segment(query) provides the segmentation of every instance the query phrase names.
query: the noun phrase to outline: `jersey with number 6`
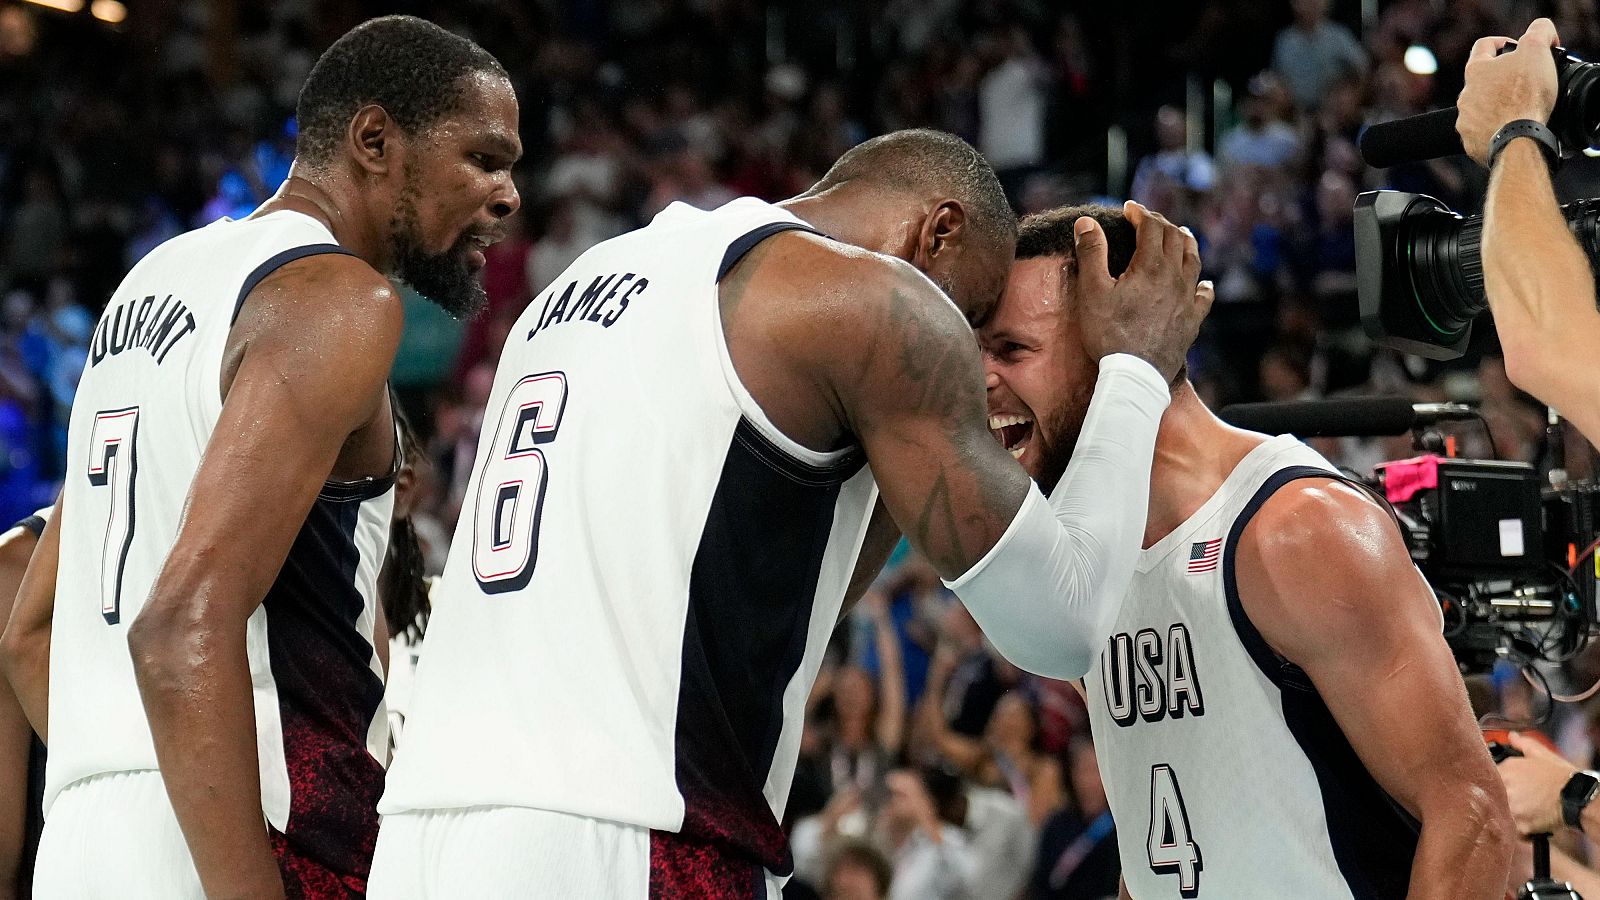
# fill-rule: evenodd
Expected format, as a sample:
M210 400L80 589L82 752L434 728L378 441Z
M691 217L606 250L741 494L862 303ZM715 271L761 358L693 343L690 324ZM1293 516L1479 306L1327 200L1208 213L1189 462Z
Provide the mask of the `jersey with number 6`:
M1211 498L1186 522L1142 553L1133 582L1099 665L1086 678L1089 711L1107 796L1116 823L1124 877L1132 896L1142 899L1277 897L1318 900L1406 897L1418 826L1372 779L1305 674L1276 655L1249 621L1236 592L1233 564L1238 541L1251 517L1274 492L1302 477L1326 477L1333 468L1313 450L1285 435L1266 441L1245 457Z
M71 414L51 652L46 810L63 787L101 773L157 769L157 762L126 639L176 539L191 485L222 408L222 367L229 331L249 291L280 266L309 255L344 252L324 225L295 211L279 211L256 218L221 221L172 239L153 250L126 275L98 322ZM374 754L386 750L381 671L373 647L375 581L387 544L393 479L325 484L265 601L248 620L248 644L264 813L297 852L343 872L366 870L356 859L363 830L374 832L383 769Z
M709 213L673 203L646 227L595 246L536 296L513 330L499 362L467 491L417 673L413 705L380 810L384 812L496 805L532 807L632 824L704 839L782 875L790 869L780 822L798 752L804 703L839 611L878 491L858 448L823 455L798 445L772 426L737 377L722 334L718 283L733 264L762 238L805 225L778 207L742 198Z

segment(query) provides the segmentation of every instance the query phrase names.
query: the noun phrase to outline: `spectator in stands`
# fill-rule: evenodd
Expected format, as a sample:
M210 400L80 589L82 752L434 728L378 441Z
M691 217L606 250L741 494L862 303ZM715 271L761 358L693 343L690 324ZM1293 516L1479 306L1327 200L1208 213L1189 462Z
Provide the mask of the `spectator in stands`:
M1280 32L1275 41L1271 66L1284 80L1298 108L1307 111L1318 109L1328 87L1342 74L1364 72L1367 64L1365 52L1351 32L1342 25L1327 20L1329 0L1292 0L1294 23Z
M1072 801L1049 819L1042 829L1037 860L1030 882L1031 900L1099 900L1117 894L1121 866L1117 846L1117 837L1102 783L1092 740L1086 734L1074 740L1070 752L1071 791Z
M824 882L823 900L887 900L891 890L893 870L886 857L869 843L857 840L843 841L834 851Z
M830 766L833 790L838 791L850 785L865 793L878 789L903 748L906 717L905 688L900 661L900 640L889 617L887 600L881 592L871 590L860 600L872 622L874 643L879 663L878 678L859 666L849 665L831 677L833 723Z
M887 779L888 796L878 826L878 838L894 864L890 900L961 900L979 894L977 859L972 850L966 830L953 823L964 815L961 777L937 768L895 770Z
M1036 828L1060 807L1065 796L1060 767L1054 758L1039 752L1036 743L1039 731L1037 713L1032 703L1022 692L1013 690L1001 697L990 717L982 740L955 733L936 715L925 715L924 720L937 753L978 784L1007 790L1026 809L1029 820ZM924 710L933 711L942 701L942 685L936 681L929 688Z
M23 179L23 199L9 217L9 240L4 243L4 255L0 259L0 289L8 284L41 283L54 272L67 239L68 222L63 205L61 186L57 177L42 165L28 170Z
M1263 71L1250 80L1247 94L1240 106L1241 122L1221 139L1218 157L1223 166L1249 165L1273 169L1287 169L1294 163L1301 151L1300 135L1286 119L1291 110L1288 94L1281 79L1270 71Z
M1177 222L1190 222L1196 219L1196 204L1213 190L1216 183L1216 170L1212 158L1205 151L1190 148L1186 117L1181 109L1169 105L1160 107L1156 114L1155 128L1160 150L1140 160L1129 191L1133 199Z
M998 60L983 76L978 86L979 149L994 168L1009 196L1015 199L1024 178L1045 162L1046 113L1049 71L1043 58L1039 55L1027 30L1020 23L999 29L991 38Z

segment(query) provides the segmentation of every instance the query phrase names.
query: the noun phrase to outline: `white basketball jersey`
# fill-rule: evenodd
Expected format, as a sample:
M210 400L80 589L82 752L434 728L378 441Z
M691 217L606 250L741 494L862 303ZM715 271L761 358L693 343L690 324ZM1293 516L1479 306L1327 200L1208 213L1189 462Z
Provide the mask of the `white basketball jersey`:
M722 333L717 282L744 253L771 233L807 226L780 208L746 197L709 212L673 203L646 227L593 247L533 300L513 330L499 363L469 484L417 673L413 704L380 811L496 805L531 806L718 840L782 875L789 866L780 821L798 752L803 706L838 614L878 491L859 449L823 454L803 448L772 426L735 374Z
M1218 490L1189 520L1144 552L1100 665L1085 678L1100 767L1117 830L1124 877L1132 895L1143 900L1167 898L1404 898L1416 845L1418 825L1372 780L1305 674L1275 654L1247 618L1235 590L1233 562L1238 539L1254 512L1278 489L1298 478L1327 476L1334 467L1289 435L1266 440L1243 459Z
M232 322L251 289L279 266L305 256L342 251L324 225L297 212L281 211L248 220L223 220L173 239L152 250L123 280L98 322L71 414L51 655L46 810L65 785L99 773L157 769L153 745L133 671L126 637L175 541L191 485L221 410L221 364ZM381 791L381 770L371 751L384 749L381 672L373 647L375 581L387 544L393 479L325 485L264 604L249 619L248 638L264 808L272 827L284 832L326 816L314 800L339 804L357 793ZM321 824L326 831L343 825L340 811Z

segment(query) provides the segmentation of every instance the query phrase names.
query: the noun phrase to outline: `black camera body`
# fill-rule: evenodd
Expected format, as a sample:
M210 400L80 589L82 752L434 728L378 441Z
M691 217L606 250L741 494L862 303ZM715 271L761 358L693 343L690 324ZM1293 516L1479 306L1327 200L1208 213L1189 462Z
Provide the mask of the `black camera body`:
M1574 558L1600 536L1595 515L1600 507L1600 485L1582 484L1544 491L1535 467L1524 463L1425 457L1382 464L1367 483L1390 498L1412 558L1439 599L1445 618L1445 636L1463 671L1487 671L1505 654L1522 660L1559 658L1580 648L1597 618L1595 569Z

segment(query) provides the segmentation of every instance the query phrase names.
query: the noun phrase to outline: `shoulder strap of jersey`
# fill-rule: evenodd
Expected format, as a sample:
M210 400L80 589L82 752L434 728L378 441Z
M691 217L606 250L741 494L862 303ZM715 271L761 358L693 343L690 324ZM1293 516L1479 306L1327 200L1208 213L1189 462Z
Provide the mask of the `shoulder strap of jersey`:
M1246 651L1265 676L1282 690L1315 691L1314 686L1303 670L1277 653L1266 641L1245 613L1238 591L1235 563L1236 549L1245 529L1253 517L1274 494L1289 483L1308 478L1325 478L1348 484L1369 496L1389 515L1403 536L1405 531L1392 507L1384 496L1365 483L1336 471L1312 465L1293 465L1277 470L1265 480L1236 517L1224 543L1222 558L1222 568L1225 596L1230 619Z

